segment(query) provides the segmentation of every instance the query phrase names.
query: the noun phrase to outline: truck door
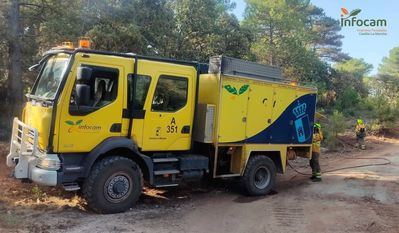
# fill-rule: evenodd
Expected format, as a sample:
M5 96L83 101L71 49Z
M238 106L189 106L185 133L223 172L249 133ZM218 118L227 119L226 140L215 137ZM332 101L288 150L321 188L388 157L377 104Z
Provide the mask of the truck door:
M190 149L191 143L192 123L193 119L195 80L194 68L190 67L189 73L185 72L178 73L164 72L158 72L153 75L150 91L148 95L146 106L146 112L143 129L143 140L142 151L155 151L186 150Z
M121 129L123 98L123 78L125 75L124 67L117 65L118 61L110 58L107 65L100 62L104 60L96 55L91 55L90 58L84 58L78 57L71 73L72 77L69 83L66 87L67 98L61 108L61 113L59 121L59 151L64 152L86 152L91 150L105 139L115 136L121 136ZM83 86L89 90L89 100L84 103L77 104L76 94L78 85ZM86 67L91 69L91 75L90 80L86 80L84 83L76 81L77 69L80 67Z

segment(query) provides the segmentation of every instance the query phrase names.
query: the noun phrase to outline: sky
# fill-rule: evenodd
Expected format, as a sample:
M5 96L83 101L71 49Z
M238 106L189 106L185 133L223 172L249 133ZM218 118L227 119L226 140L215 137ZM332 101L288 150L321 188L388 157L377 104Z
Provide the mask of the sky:
M361 9L361 13L356 16L359 19L386 19L387 23L387 35L359 35L359 34L355 27L343 27L340 33L344 36L343 42L342 51L354 58L362 58L368 63L373 64L373 69L370 74L374 75L378 72L378 67L383 57L388 56L390 49L399 46L399 0L311 0L311 3L319 7L323 8L327 16L340 20L341 7L344 7L350 11L354 9ZM236 8L232 11L240 21L242 19L246 4L244 0L233 0L236 4Z

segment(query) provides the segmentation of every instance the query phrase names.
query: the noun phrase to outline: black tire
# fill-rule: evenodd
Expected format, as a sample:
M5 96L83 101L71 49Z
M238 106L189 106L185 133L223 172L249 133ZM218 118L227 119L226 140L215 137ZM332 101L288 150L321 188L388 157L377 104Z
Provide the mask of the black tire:
M251 196L258 196L267 194L274 188L275 182L276 172L276 168L274 162L270 158L260 155L250 157L245 169L244 174L241 178L241 182L244 193Z
M92 168L90 174L85 181L83 187L83 195L87 202L89 208L98 213L109 214L123 212L132 207L137 201L142 191L142 173L138 165L133 161L127 158L119 156L113 156L111 157L107 157L95 163Z

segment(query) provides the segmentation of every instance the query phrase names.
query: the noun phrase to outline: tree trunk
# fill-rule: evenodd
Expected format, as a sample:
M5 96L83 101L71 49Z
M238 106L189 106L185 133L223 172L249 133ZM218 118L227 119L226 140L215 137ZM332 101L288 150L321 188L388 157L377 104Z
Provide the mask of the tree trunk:
M273 28L272 20L270 20L269 31L269 47L271 48L270 55L270 65L274 66L275 64L275 48L273 34L274 26Z
M9 30L9 36L8 40L9 48L9 66L8 89L8 104L13 115L14 116L20 116L21 111L22 107L23 95L23 89L21 65L21 37L22 35L21 30L20 21L19 0L12 0L10 9L9 14L9 20L8 24Z

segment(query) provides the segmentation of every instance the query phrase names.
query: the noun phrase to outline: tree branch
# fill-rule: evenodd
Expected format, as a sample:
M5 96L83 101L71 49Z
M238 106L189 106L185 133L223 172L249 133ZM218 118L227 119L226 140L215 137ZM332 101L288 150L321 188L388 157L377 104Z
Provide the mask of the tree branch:
M42 8L43 6L44 5L40 5L31 3L19 3L19 6L33 7Z

